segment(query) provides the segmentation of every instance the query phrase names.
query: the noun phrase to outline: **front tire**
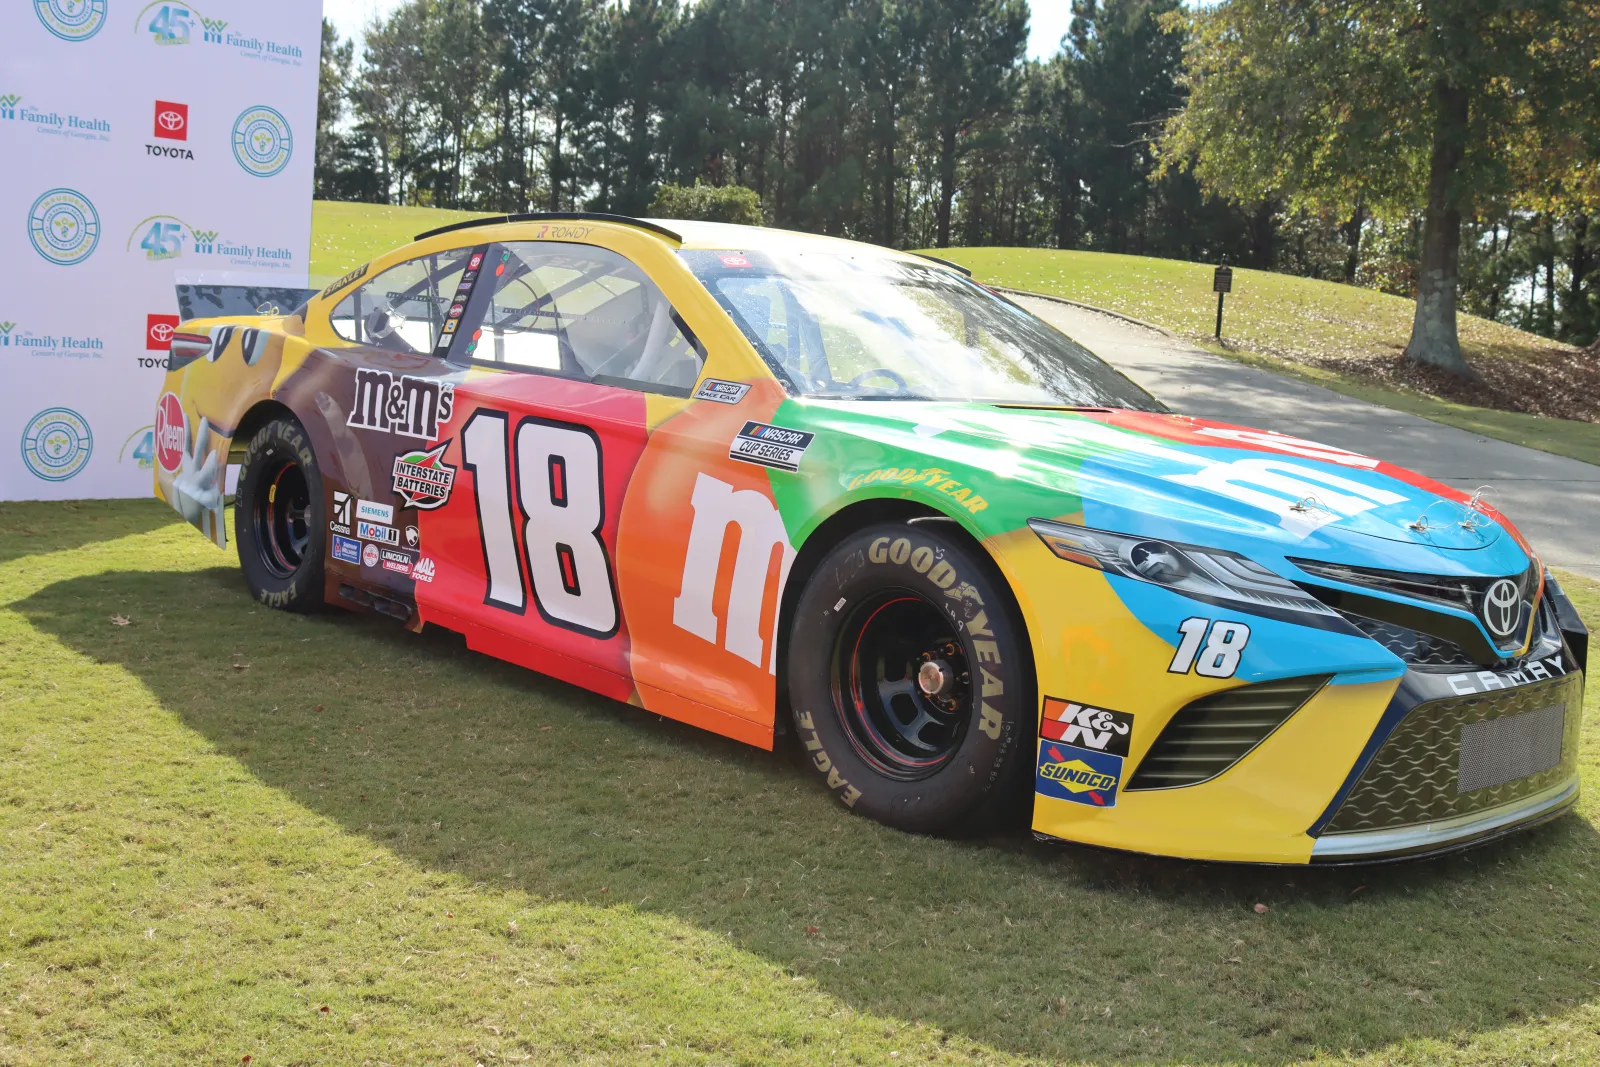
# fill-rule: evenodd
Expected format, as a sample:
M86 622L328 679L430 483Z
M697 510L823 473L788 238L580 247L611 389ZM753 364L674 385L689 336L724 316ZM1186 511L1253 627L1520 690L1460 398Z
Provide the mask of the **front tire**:
M789 692L799 738L812 769L843 803L862 814L901 830L930 833L980 829L1004 816L1020 797L1024 756L1037 708L1031 651L1012 596L992 562L945 523L877 524L846 538L819 563L796 605L786 661Z
M258 431L246 448L235 495L235 539L244 576L254 599L269 607L303 613L315 612L323 603L327 529L320 472L309 437L298 421L289 416L271 420Z

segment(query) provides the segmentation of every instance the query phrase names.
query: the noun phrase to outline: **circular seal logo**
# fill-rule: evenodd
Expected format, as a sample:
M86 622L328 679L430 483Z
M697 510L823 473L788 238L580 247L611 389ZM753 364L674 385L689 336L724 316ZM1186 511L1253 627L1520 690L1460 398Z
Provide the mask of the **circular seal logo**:
M75 42L82 41L94 36L106 21L106 0L35 0L33 5L40 21L53 35L65 40Z
M1522 596L1515 582L1510 579L1501 579L1492 584L1485 595L1482 612L1484 622L1491 634L1499 639L1511 636L1517 629L1521 614Z
M377 566L379 561L379 552L375 545L369 543L364 546L362 552L362 558L364 566L371 568Z
M22 437L22 452L25 465L39 478L50 481L64 481L78 474L87 463L92 452L93 438L87 421L77 413L65 408L52 408L39 412L25 426Z
M233 152L240 166L249 173L261 177L270 177L282 171L292 155L293 141L291 129L286 119L275 109L264 106L255 106L247 109L239 115L233 127Z
M44 193L32 205L29 215L30 240L35 248L44 258L60 265L74 265L88 258L96 248L100 234L100 219L92 203L81 194L69 189L57 188Z
M154 430L154 441L156 460L164 471L176 472L181 465L187 441L186 416L181 402L177 395L169 391L162 395L158 402Z

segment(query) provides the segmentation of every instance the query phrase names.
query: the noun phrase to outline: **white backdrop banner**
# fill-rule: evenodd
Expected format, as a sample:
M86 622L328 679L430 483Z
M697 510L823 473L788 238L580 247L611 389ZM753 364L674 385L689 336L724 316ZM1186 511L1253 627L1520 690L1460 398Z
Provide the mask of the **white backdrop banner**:
M9 0L13 13L0 49L0 292L0 355L7 384L0 394L0 500L145 496L152 493L153 413L170 336L178 321L174 279L305 287L308 275L322 0L205 0L201 7L162 0Z

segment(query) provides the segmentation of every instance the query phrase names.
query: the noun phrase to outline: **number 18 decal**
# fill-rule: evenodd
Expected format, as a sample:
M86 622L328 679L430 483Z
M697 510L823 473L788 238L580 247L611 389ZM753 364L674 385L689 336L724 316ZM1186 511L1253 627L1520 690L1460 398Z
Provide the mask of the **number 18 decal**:
M508 460L508 414L486 409L474 413L462 432L463 463L474 475L479 525L487 575L486 604L520 614L526 610L525 574L531 575L531 592L540 616L552 624L603 638L614 635L619 624L611 563L601 536L604 520L603 471L599 440L589 427L530 416L522 418L515 429L515 485ZM522 549L519 554L512 510L513 498L522 521Z
M1191 670L1202 676L1218 678L1233 678L1250 636L1250 628L1243 623L1211 620L1203 617L1192 617L1183 621L1178 628L1183 637L1167 670L1172 673L1187 674Z

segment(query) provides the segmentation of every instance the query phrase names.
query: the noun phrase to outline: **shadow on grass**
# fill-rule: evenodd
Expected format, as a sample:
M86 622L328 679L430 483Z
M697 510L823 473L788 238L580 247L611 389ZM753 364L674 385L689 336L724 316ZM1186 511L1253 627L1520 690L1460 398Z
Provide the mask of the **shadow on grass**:
M186 573L115 572L62 581L15 605L32 623L87 656L128 669L184 722L295 802L424 867L547 898L662 912L722 935L862 1011L930 1024L1010 1052L1056 1060L1282 1063L1321 1050L1369 1050L1414 1037L1453 1037L1565 1011L1594 998L1600 916L1600 836L1575 817L1468 855L1428 863L1367 870L1227 868L1035 844L1021 829L964 843L909 837L852 817L806 776L793 753L761 753L466 651L453 634L408 635L384 620L333 613L304 620L251 604L233 568ZM160 629L106 628L103 605L116 602Z
M151 499L146 501L102 500L49 502L33 501L0 503L0 564L25 556L72 549L142 533L183 522L182 518L160 500Z

